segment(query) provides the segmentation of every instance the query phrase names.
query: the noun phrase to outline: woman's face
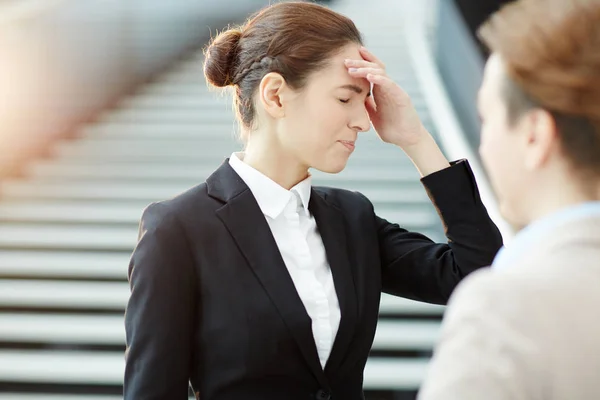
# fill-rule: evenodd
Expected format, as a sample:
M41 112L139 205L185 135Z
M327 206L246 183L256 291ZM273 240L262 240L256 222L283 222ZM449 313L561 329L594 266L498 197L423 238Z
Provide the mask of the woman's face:
M497 197L501 213L517 230L528 224L526 193L531 192L536 180L526 166L526 162L528 155L528 130L521 124L509 125L506 105L502 95L502 86L506 79L506 72L500 57L494 53L489 59L486 65L483 82L479 94L478 108L482 119L481 138L479 152Z
M278 120L276 134L283 151L301 165L307 167L330 173L336 173L343 170L354 148L359 133L370 130L370 122L365 103L370 93L370 83L364 79L356 79L350 76L344 63L345 59L362 59L358 44L350 44L342 49L339 53L331 57L327 66L311 74L308 79L306 86L285 97L285 108L284 117Z

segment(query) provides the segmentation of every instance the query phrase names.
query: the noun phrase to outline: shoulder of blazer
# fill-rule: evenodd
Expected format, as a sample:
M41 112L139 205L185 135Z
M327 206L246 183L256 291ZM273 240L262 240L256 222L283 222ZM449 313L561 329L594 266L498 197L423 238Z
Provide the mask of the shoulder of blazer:
M209 196L207 192L207 187L206 183L201 183L169 199L164 200L152 203L144 210L144 215L149 208L160 209L160 214L181 217L189 216L192 213L198 215L209 210L213 213L215 209L220 207L222 203Z
M343 211L352 210L368 211L373 212L373 206L369 199L360 192L345 189L319 186L314 186L313 190L330 204L338 208Z

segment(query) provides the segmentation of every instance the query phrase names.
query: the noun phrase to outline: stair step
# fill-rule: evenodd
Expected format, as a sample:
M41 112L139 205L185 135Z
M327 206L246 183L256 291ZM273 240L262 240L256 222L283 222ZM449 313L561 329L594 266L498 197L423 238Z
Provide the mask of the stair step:
M31 350L0 350L0 381L4 382L57 384L64 385L82 384L93 385L121 385L123 381L124 367L124 356L123 352L69 351Z
M17 249L22 250L26 249L35 250L65 250L70 249L75 250L118 251L131 252L137 243L138 233L137 223L129 226L113 225L93 225L51 224L29 223L25 224L15 223L0 223L0 249ZM439 230L431 226L427 229L420 229L403 224L406 229L419 232L435 241L441 241Z
M76 309L115 310L124 310L130 291L128 282L104 282L70 281L30 280L20 280L2 279L0 283L0 308L18 307L23 308L28 307ZM444 307L410 300L383 294L381 298L380 315L398 314L439 316L443 313Z
M125 346L125 329L122 315L57 314L5 313L0 313L0 343L41 343L48 344ZM379 321L373 346L374 350L431 350L438 337L440 323L436 321Z
M445 306L437 305L414 301L409 299L389 295L384 293L381 297L381 300L379 314L383 317L393 316L401 314L405 316L413 317L420 316L441 317L445 309Z
M116 345L120 346L125 344L125 329L122 315L53 314L5 313L0 313L0 342L7 343L34 343L80 345Z
M10 308L14 307L23 308L57 309L76 310L80 309L107 310L124 310L129 296L129 286L127 282L102 282L70 281L28 280L18 280L2 279L0 283L0 308Z
M138 231L136 227L77 226L61 225L27 224L16 224L2 223L0 227L0 249L30 249L81 250L119 251L126 252L132 251L137 241Z
M67 345L82 345L125 346L125 329L122 315L55 314L7 313L0 313L0 342L20 344L27 343L37 343ZM439 334L440 323L436 321L381 321L378 325L373 347L374 350L431 350Z
M28 174L35 178L73 179L77 178L94 179L112 179L116 180L125 179L185 180L193 182L202 182L212 174L214 168L202 168L186 170L181 170L178 166L166 165L153 166L143 165L131 165L126 168L118 165L107 164L101 165L81 165L75 168L59 163L36 163L27 168ZM338 186L352 182L379 182L383 185L394 184L400 185L405 184L419 184L419 176L415 169L406 169L386 170L365 167L346 170L338 174L329 174L318 171L311 171L314 185Z
M27 350L0 350L0 381L26 383L77 384L90 384L115 386L122 385L124 372L124 355L120 352L62 351ZM364 389L417 389L425 374L429 361L425 359L401 359L369 358L364 375Z
M0 222L57 223L88 224L116 224L138 226L145 205L141 204L104 203L100 202L90 203L54 200L56 201L36 202L17 201L9 202L0 202ZM421 230L430 228L439 221L438 217L427 207L414 206L401 208L397 206L379 207L378 214L382 217L414 230Z
M50 182L38 179L12 180L0 182L0 190L4 198L9 202L15 199L22 201L29 199L33 201L40 199L48 200L52 199L59 200L84 200L101 202L106 201L116 201L135 202L140 205L173 197L190 188L185 185L166 182L146 183L128 183L110 182L92 183L83 181L73 182ZM422 186L419 184L388 187L367 187L363 188L357 187L350 187L346 189L359 191L374 203L376 210L379 205L391 206L396 205L401 206L413 204L426 204L430 201Z
M127 271L130 258L130 254L124 253L90 252L80 252L72 250L64 251L0 251L0 276L5 278L16 277L41 278L98 279L118 279L123 280L127 279Z

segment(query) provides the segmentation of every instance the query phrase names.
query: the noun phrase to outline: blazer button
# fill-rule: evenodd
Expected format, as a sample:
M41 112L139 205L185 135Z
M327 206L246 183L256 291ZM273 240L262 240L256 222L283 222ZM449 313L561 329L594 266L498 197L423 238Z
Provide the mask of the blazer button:
M316 400L331 400L331 395L326 391L321 389L321 390L318 391L315 396Z

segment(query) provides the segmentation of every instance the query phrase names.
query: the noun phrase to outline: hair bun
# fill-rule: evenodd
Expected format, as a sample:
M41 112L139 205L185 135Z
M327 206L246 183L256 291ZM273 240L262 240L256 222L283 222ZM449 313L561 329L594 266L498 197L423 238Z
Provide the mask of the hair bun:
M204 74L207 82L216 87L225 87L233 84L234 75L233 74L235 66L237 63L237 49L239 41L242 35L242 31L235 29L231 29L223 32L213 39L205 51Z

